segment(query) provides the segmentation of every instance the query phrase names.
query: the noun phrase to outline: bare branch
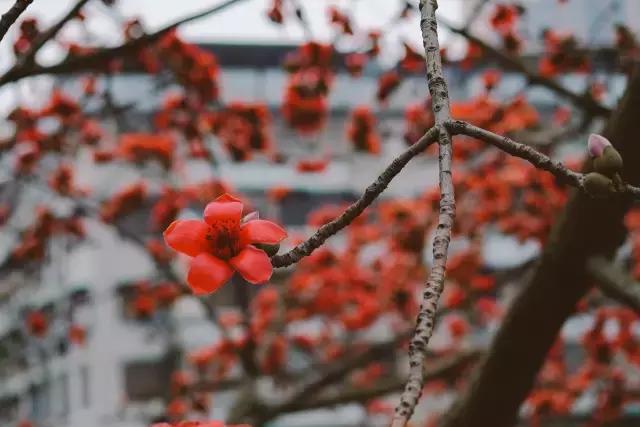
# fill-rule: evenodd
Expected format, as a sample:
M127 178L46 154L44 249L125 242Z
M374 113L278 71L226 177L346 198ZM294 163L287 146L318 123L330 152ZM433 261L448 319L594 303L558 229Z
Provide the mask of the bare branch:
M536 167L542 170L550 172L560 180L575 187L584 192L587 192L584 183L584 174L572 171L560 162L554 161L544 154L537 151L528 145L517 142L507 137L496 134L463 121L449 121L446 126L455 134L461 134L476 138L485 142L489 143L510 154L528 161ZM624 188L624 192L636 197L640 197L640 188L625 183Z
M78 16L78 14L82 8L90 0L79 0L61 19L37 37L35 39L29 50L25 54L18 58L13 68L19 68L28 67L34 60L36 55L45 44L56 37L57 35L68 22Z
M434 329L438 302L444 287L448 250L455 214L455 196L451 169L452 165L452 138L445 125L451 118L448 89L443 73L437 30L436 11L438 7L437 0L420 0L422 34L425 53L428 84L431 96L436 125L441 127L439 135L439 157L440 211L433 244L433 262L428 280L424 290L414 333L409 346L409 360L410 368L409 377L392 421L392 427L405 427L412 415L423 390L424 380L424 368L427 346Z
M298 391L293 393L293 397L289 400L288 404L283 405L281 412L286 412L288 405L294 404L304 396L308 396L340 380L346 375L356 369L364 367L369 363L395 350L400 343L410 336L407 332L397 336L393 341L371 345L365 350L354 356L341 360L337 364L330 366L316 379L300 387Z
M41 66L31 63L18 63L4 74L0 79L0 86L17 81L23 78L47 74L54 75L93 71L101 71L113 60L129 56L143 47L152 43L179 26L211 15L221 11L244 0L228 0L217 5L180 19L154 32L140 37L115 47L98 49L92 53L84 55L69 56L59 63L51 66Z
M274 267L286 267L296 263L319 247L329 238L347 226L363 212L387 187L393 179L407 164L411 159L422 152L435 141L439 133L439 128L434 127L415 143L393 161L382 173L375 182L370 185L359 199L348 207L341 216L319 228L315 234L285 254L273 256L271 260Z
M447 125L454 134L461 134L481 140L495 146L503 151L514 156L519 157L528 161L536 167L551 173L565 182L584 190L582 174L570 170L560 162L554 161L544 154L539 152L530 146L515 141L507 137L496 134L466 122L460 121L452 121Z
M364 403L378 397L391 393L397 392L403 389L405 382L404 378L392 377L383 380L371 387L349 389L333 394L312 399L299 399L287 408L286 413L290 413L351 403ZM454 376L460 368L478 359L482 353L476 350L469 350L443 359L439 361L433 366L424 369L424 382L444 377Z
M605 117L611 115L611 110L599 103L587 94L583 95L574 93L559 83L553 80L531 71L517 58L490 45L472 34L466 29L457 27L444 19L439 18L439 22L445 27L454 33L459 35L465 38L479 47L488 55L494 58L506 69L521 73L532 84L544 87L552 91L573 104L575 106L586 111L590 115Z
M0 17L0 41L3 39L13 24L16 22L19 17L27 8L34 0L16 0L13 6L5 13Z
M595 280L597 285L603 292L607 296L628 306L636 312L640 314L640 285L625 272L619 269L604 257L592 257L587 262L587 271L591 277Z
M482 14L484 8L489 2L489 0L477 0L473 10L470 14L464 26L465 29L469 29Z

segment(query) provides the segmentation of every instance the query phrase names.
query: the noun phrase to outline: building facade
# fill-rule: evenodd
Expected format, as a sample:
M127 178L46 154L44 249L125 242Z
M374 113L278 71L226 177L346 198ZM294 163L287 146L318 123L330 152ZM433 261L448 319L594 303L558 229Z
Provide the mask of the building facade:
M129 317L123 307L122 285L152 276L155 268L145 252L100 223L86 221L91 240L69 249L63 241L50 248L52 258L36 283L25 283L19 275L0 277L0 348L6 348L6 358L0 361L0 425L13 427L19 420L30 420L37 427L142 427L163 411L165 389L173 364L170 351L177 346L187 351L212 343L220 333L193 299L186 296L171 310L145 323ZM425 99L428 91L422 75L408 76L387 106L378 113L385 132L385 142L381 156L353 155L345 138L345 126L350 109L362 104L373 105L377 82L377 70L366 70L363 77L354 80L343 70L338 72L330 100L331 112L326 130L314 141L302 139L284 125L278 115L286 77L280 66L282 59L293 46L249 46L209 45L223 68L221 79L223 101L263 102L274 112L273 132L281 150L293 157L322 154L328 148L336 158L322 177L297 173L293 163L275 165L260 159L243 163L235 163L221 154L215 176L227 182L240 192L250 195L260 210L270 209L264 192L277 185L288 186L293 193L278 216L288 229L303 229L310 209L328 203L342 203L354 199L406 145L402 139L404 107L408 104ZM145 119L161 102L163 93L155 90L148 76L127 73L112 81L116 102L135 105L125 118L132 129L144 128ZM434 159L418 158L393 182L385 196L412 196L437 183L437 165ZM327 415L345 427L363 425L366 415L360 405L349 405L336 412L322 411L276 420L272 426L327 427ZM25 309L43 309L63 314L47 340L28 340L23 331ZM479 71L467 71L455 66L447 69L452 99L462 100L479 93ZM65 346L65 330L70 318L87 328L86 345ZM234 395L230 393L216 393L211 418L224 418ZM16 216L27 222L32 220L39 194L33 193ZM520 91L523 83L519 77L506 75L502 94L507 97ZM533 93L533 100L542 107L551 108L556 104L547 93ZM131 178L124 170L112 169L113 185ZM91 164L79 165L79 174L91 182ZM72 92L78 80L65 78L60 84ZM432 405L445 405L453 396L446 396ZM502 247L505 252L514 252L512 242ZM532 2L531 13L536 17L534 3L542 5L545 1ZM0 246L1 257L7 256L5 244ZM68 209L62 201L55 201L61 210ZM523 256L535 256L536 248ZM542 11L538 22L545 22Z

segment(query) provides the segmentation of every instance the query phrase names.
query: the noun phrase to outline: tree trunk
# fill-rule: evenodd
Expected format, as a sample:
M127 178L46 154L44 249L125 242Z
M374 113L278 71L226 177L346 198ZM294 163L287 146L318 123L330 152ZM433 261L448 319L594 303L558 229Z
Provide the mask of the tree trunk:
M590 285L586 269L586 260L595 255L611 258L626 236L623 219L630 205L629 197L619 197L605 200L592 198L574 191L563 213L556 224L531 279L512 304L493 342L486 358L469 388L443 422L445 427L508 427L516 425L519 407L530 391L538 373L565 320L572 314L577 303L589 289ZM636 73L629 83L620 105L607 124L604 135L609 138L622 155L625 163L624 180L636 185L640 183L640 73ZM591 161L586 161L585 170L591 170Z

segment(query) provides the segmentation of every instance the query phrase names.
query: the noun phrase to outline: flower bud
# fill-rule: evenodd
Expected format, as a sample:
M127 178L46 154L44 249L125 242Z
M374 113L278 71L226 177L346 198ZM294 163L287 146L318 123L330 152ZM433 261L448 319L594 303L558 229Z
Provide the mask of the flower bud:
M594 158L600 157L603 153L605 149L611 145L610 141L604 137L600 135L596 134L591 134L588 139L588 150L591 157Z
M585 188L590 195L597 196L604 196L609 194L615 191L614 185L612 180L606 176L600 173L596 172L592 172L587 174L585 178L584 183Z
M612 178L617 174L622 174L623 162L622 158L616 149L612 145L604 148L602 155L594 159L593 163L595 171Z

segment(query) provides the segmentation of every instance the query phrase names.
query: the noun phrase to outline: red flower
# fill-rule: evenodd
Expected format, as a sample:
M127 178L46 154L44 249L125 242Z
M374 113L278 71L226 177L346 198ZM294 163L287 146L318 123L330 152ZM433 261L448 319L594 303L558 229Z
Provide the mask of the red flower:
M495 6L496 7L490 19L490 23L493 28L502 33L512 30L517 22L518 17L521 13L517 6L500 4Z
M331 23L336 25L340 30L344 34L352 35L354 34L352 26L349 17L345 14L341 12L334 6L333 6L328 9L329 18Z
M172 164L174 148L175 143L171 137L162 135L145 133L129 133L121 135L119 147L121 156L134 163L142 163L147 160L158 160L167 168Z
M296 170L301 173L317 173L325 171L328 165L329 160L325 158L315 159L317 158L312 158L308 159L300 159L296 165Z
M279 24L283 24L283 15L282 6L283 0L274 0L272 7L268 10L267 14L269 19L274 23Z
M225 193L206 206L204 213L204 221L196 220L175 220L164 232L165 243L173 249L192 257L187 281L195 294L204 294L214 292L230 279L235 269L247 281L254 284L262 283L270 279L272 272L272 266L268 255L262 250L255 247L251 243L266 244L277 244L286 237L286 232L278 225L269 221L256 219L242 222L243 205L241 201Z
M405 55L399 63L402 69L408 72L413 73L421 71L424 66L425 62L425 58L415 50L407 43L403 42L405 50Z
M69 341L77 345L83 345L86 340L86 331L83 327L78 325L72 324L69 328L68 333Z
M362 74L363 70L367 63L369 58L366 54L360 53L350 53L345 58L345 65L350 75L354 77L358 77Z
M392 70L381 75L378 82L378 87L376 97L379 103L386 103L391 94L397 89L401 82L401 77L396 71Z
M40 311L31 311L27 316L26 320L28 332L32 335L38 337L42 337L47 334L48 328L48 322L45 314Z

